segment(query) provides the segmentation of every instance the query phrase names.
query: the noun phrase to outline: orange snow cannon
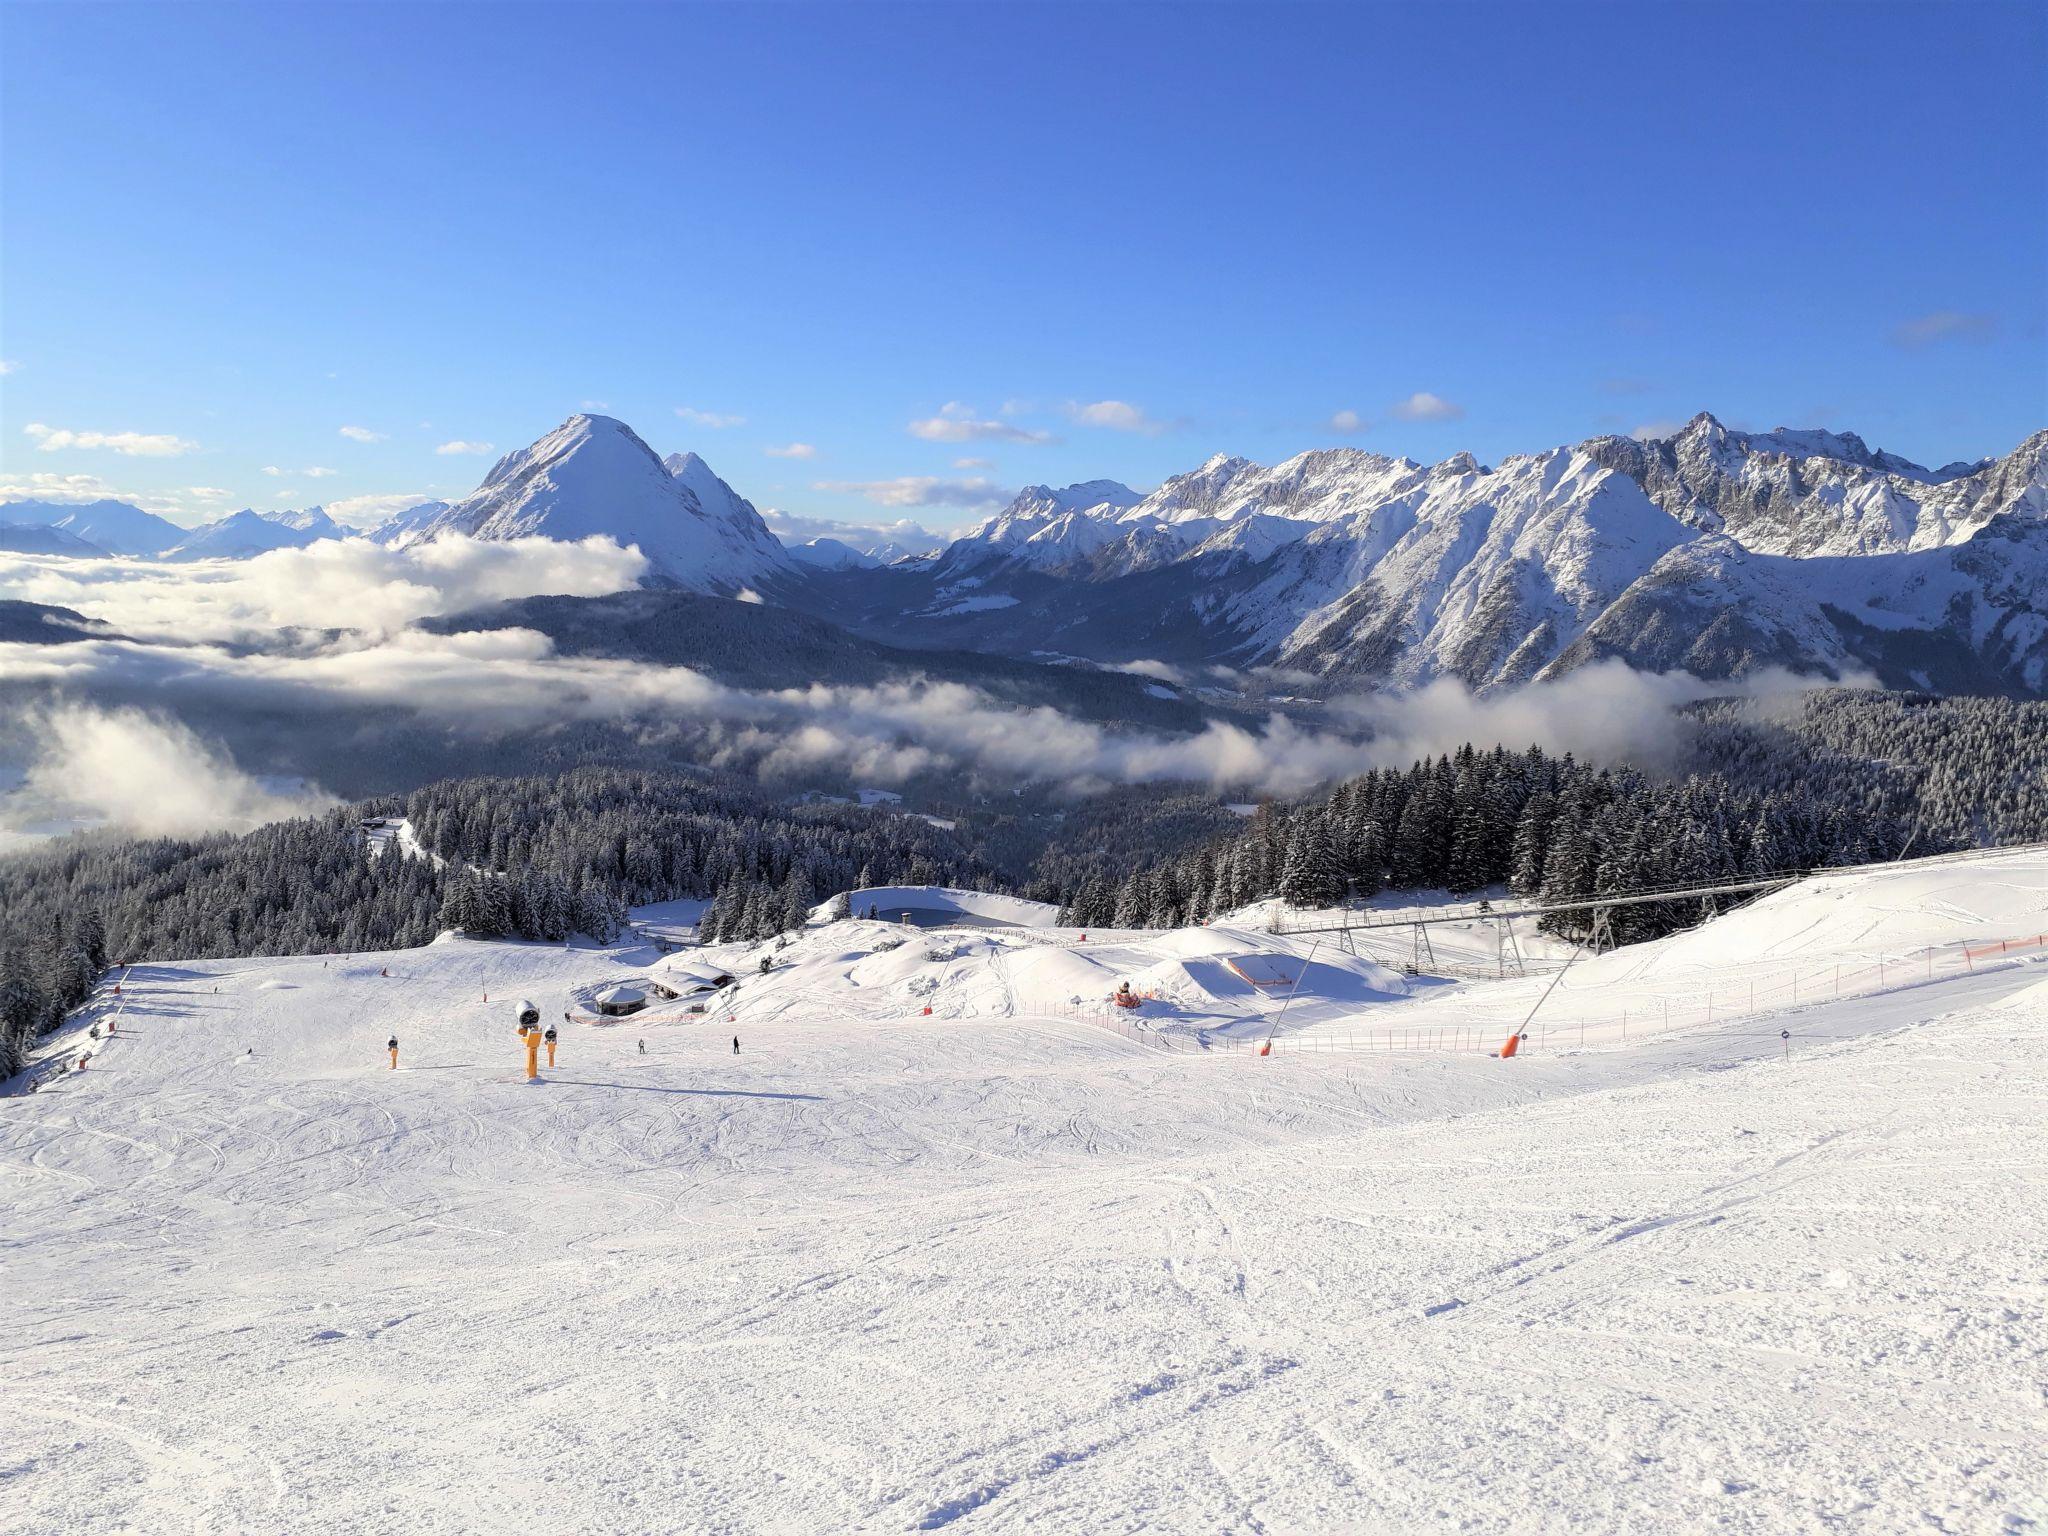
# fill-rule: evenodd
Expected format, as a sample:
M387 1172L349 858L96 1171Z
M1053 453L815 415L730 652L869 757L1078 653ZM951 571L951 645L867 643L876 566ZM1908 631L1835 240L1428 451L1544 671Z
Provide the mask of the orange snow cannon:
M1522 1036L1519 1030L1509 1036L1497 1055L1499 1059L1506 1059L1513 1058L1517 1053Z
M1272 1043L1270 1039L1261 1044L1258 1054L1262 1058L1270 1056Z
M538 1055L541 1042L541 1032L536 1028L522 1030L525 1039L526 1051L527 1081L538 1081Z

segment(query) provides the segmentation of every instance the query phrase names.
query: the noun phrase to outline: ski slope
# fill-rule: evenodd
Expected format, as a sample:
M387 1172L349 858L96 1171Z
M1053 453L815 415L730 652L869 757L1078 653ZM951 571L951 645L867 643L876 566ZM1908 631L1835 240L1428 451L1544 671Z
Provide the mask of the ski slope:
M1262 941L1256 929L1099 936L821 924L784 946L705 952L741 978L730 1014L565 1025L558 1066L525 1084L510 1008L529 997L553 1020L596 984L654 975L657 949L444 941L401 953L137 966L122 988L120 1032L83 1071L0 1106L8 1323L0 1333L0 1531L906 1531L921 1530L2018 1531L2047 1520L2048 968L2034 949L1862 998L1804 1006L1786 1044L1773 1016L1498 1061L1481 1054L1160 1050L1058 1011L1063 996ZM1960 863L1917 928L1902 885L1807 893L1840 919L1805 927L1799 962L2003 933L2029 911L2040 855ZM1739 964L1756 908L1675 940L1573 968L1573 1007L1594 1006L1597 987L1695 986L1699 967ZM1429 987L1349 958L1320 982L1330 1015L1282 1036L1312 1038L1336 1015L1432 1011L1489 989ZM1153 1030L1222 1006L1207 998L1151 1004ZM1279 1007L1261 994L1230 1004L1250 1029Z

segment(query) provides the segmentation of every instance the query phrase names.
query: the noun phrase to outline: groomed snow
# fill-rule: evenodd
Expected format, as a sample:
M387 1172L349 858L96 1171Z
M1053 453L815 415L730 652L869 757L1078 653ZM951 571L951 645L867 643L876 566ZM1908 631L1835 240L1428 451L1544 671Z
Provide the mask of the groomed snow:
M511 1006L529 997L553 1020L577 990L649 975L657 950L446 941L402 954L149 964L127 978L121 1031L83 1071L0 1107L9 1278L0 1381L10 1429L0 1521L8 1530L1399 1531L2016 1531L2048 1519L2048 1322L2048 964L2017 950L1970 972L1801 1011L1789 1052L1772 1021L1737 1020L1619 1048L1524 1055L1164 1051L1018 1000L1095 986L1140 957L1161 973L1278 941L1250 929L1071 940L1050 929L910 931L853 921L704 960L770 955L780 969L739 975L744 1018L563 1027L558 1066L527 1086ZM1985 861L1929 920L1978 939L2028 913L2018 863ZM1850 912L1902 894L1875 879L1834 902L1844 921L1808 925L1803 962L1918 940L1895 914L1874 942ZM962 1010L928 1018L897 1000L899 983L938 975ZM1349 957L1328 983L1401 979ZM963 1004L1009 989L1011 1013L976 1017ZM1393 1014L1443 1006L1441 1000L1348 1004Z
M893 920L906 911L916 914L955 914L992 923L1029 927L1051 927L1059 912L1055 906L1004 895L935 886L865 887L850 893L849 902L855 914L864 914L873 905L884 920ZM818 910L821 917L829 907L829 902Z

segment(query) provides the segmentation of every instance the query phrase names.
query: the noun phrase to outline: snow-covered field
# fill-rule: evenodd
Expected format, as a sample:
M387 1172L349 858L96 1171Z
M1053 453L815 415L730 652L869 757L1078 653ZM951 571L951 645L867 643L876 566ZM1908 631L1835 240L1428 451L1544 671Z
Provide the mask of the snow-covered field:
M1225 1039L1264 1027L1280 999L1217 974L1226 952L1298 964L1309 943L1244 928L1077 938L1048 928L915 931L857 921L815 928L779 951L717 950L740 995L701 1019L569 1026L544 1084L526 1085L509 1005L530 996L550 1019L596 982L657 974L657 951L450 941L393 955L148 964L126 980L120 1034L81 1072L0 1106L7 1281L0 1344L0 1531L734 1531L2025 1530L2048 1516L2048 964L2029 946L1860 995L1576 1048L1562 1027L1513 1062L1468 1052L1203 1050L1212 1015ZM2048 856L2033 853L1815 883L1676 939L1575 966L1545 1009L1598 1010L1762 964L1811 972L2048 931ZM1448 988L1319 951L1282 1041L1460 1006L1506 1015L1534 981ZM1081 1016L1119 978L1161 991L1139 1026L1178 1042L1161 1051Z

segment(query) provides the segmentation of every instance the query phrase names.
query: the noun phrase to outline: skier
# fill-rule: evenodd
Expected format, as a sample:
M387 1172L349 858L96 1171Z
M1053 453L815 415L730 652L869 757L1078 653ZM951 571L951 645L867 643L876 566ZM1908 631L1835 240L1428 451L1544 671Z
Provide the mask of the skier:
M645 1055L646 1051L644 1038L638 1041L638 1052Z
M548 1056L548 1063L550 1067L554 1066L557 1041L557 1031L553 1026L549 1026L545 1032L545 1040Z
M387 1050L389 1054L391 1070L395 1070L397 1064L399 1044L395 1034L387 1041Z
M739 1039L736 1035L732 1041L733 1054L737 1055L740 1054L740 1046Z

